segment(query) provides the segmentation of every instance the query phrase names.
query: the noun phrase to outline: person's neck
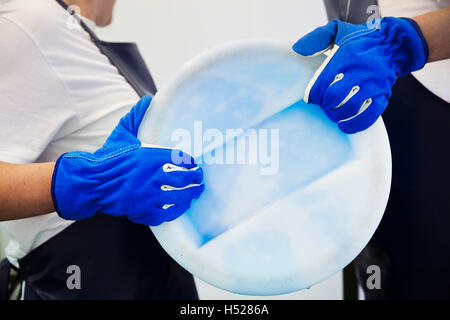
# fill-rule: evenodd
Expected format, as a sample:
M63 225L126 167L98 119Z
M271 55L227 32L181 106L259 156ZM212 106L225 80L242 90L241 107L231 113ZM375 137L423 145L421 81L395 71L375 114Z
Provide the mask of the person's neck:
M64 0L65 3L70 6L74 5L79 7L81 12L80 13L82 16L90 20L95 21L96 21L97 13L97 1L95 0Z

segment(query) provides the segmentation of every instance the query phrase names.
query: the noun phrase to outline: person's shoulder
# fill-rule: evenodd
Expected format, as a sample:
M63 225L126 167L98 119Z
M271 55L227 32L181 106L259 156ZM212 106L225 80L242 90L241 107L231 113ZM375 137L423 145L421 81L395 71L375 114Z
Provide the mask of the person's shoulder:
M0 4L0 18L5 23L12 24L25 33L33 40L38 41L42 39L51 38L56 39L64 36L65 29L66 29L70 22L70 16L55 0L3 0Z
M0 53L0 70L9 76L0 79L0 95L9 97L11 109L24 104L19 102L21 93L25 91L36 96L29 99L34 102L27 105L32 109L37 108L43 110L46 108L54 110L61 105L60 98L55 100L53 104L48 101L46 97L51 97L67 95L65 80L61 77L60 70L66 63L57 58L74 49L65 45L65 19L70 16L53 0L0 0L0 43L4 44ZM10 98L12 96L20 96L16 99ZM42 101L46 101L45 106L42 106ZM3 110L7 107L2 105Z

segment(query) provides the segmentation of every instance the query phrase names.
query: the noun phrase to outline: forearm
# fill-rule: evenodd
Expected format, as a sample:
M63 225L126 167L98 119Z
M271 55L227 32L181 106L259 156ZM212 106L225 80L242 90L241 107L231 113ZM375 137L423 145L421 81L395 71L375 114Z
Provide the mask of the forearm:
M51 195L51 185L52 175L55 163L15 164L0 162L0 220L6 220L19 219L49 213L54 211L53 203Z
M450 58L450 8L444 9L418 16L413 18L419 26L427 42L429 49L429 55L428 62L431 62Z

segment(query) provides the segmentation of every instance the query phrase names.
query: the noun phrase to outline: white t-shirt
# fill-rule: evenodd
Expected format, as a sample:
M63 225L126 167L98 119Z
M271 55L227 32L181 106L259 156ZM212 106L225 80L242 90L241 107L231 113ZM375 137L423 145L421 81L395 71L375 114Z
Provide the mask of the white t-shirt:
M101 147L118 122L140 98L116 69L91 41L89 36L82 28L74 28L69 22L70 16L53 0L1 0L0 8L0 161L15 163L25 163L55 161L62 153L77 150L92 152ZM62 219L55 212L45 215L0 223L0 230L6 233L12 240L7 247L6 254L12 263L61 231L74 222ZM87 19L84 21L94 28L95 24Z
M419 82L429 90L442 99L450 103L450 59L429 63L422 69L412 73ZM378 0L381 16L407 17L410 18L450 6L450 0Z

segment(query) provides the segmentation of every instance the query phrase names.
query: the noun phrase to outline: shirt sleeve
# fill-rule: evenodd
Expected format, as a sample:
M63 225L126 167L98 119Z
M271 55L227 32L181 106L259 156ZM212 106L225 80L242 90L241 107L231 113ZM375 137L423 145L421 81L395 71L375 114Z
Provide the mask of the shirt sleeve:
M18 25L9 19L0 16L0 41L3 45L0 51L0 161L16 163L30 163L35 161L51 141L58 138L61 133L61 128L67 123L77 121L77 117L64 84L55 72L38 46L31 36Z

